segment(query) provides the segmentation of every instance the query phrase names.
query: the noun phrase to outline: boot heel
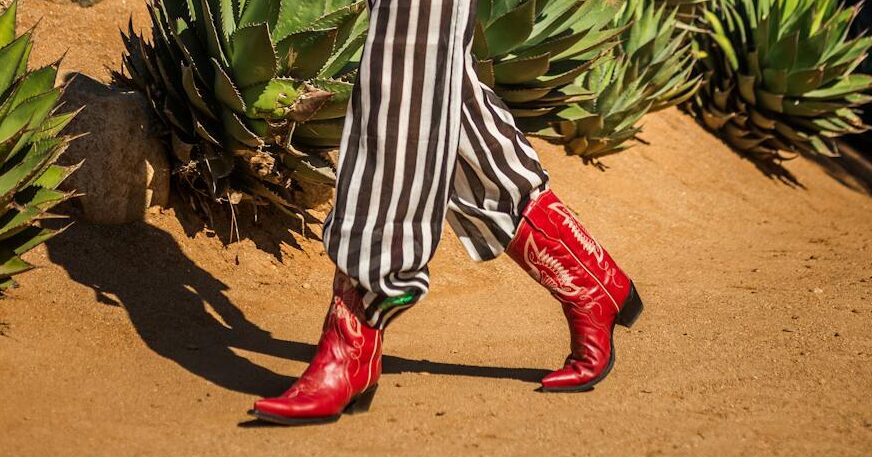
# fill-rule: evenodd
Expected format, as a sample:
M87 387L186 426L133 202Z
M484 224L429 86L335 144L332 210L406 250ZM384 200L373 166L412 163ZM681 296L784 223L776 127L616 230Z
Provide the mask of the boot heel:
M634 324L643 310L643 304L634 286L631 281L630 288L630 293L628 297L625 301L620 311L616 317L615 323L622 326L629 328Z
M370 408L377 389L378 385L374 385L363 392L348 405L343 413L351 415L368 412Z

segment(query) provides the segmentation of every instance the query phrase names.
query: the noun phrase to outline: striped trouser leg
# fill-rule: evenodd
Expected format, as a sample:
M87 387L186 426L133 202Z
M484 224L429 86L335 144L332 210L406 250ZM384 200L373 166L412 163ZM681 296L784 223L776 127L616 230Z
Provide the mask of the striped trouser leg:
M502 253L513 237L527 203L547 187L548 178L539 161L537 154L525 137L518 129L507 107L490 88L478 81L472 59L468 59L463 80L464 99L461 116L461 140L447 218L471 257L476 260L490 260Z
M474 28L475 0L371 0L369 31L343 134L340 154L335 206L325 224L324 241L327 252L340 270L354 280L364 293L367 319L371 326L382 327L421 298L429 291L428 263L436 250L447 215L474 259L488 259L497 256L512 237L525 201L548 180L533 151L513 124L511 117L493 93L478 82L470 53Z

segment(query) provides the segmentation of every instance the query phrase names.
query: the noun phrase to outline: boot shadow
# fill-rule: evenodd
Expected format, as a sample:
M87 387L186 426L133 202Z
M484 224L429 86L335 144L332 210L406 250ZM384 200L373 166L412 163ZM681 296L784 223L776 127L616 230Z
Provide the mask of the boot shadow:
M294 382L296 378L274 372L234 353L233 348L308 363L315 351L315 344L277 339L248 320L226 295L228 286L192 262L168 233L143 222L120 226L101 226L77 222L63 235L47 242L48 255L51 261L65 268L71 279L92 289L99 304L123 308L143 342L154 352L196 375L226 389L259 396L275 396ZM424 372L435 374L519 380L536 383L548 370L476 366L418 360L386 355L383 364L385 373ZM307 306L322 306L322 304L303 304Z

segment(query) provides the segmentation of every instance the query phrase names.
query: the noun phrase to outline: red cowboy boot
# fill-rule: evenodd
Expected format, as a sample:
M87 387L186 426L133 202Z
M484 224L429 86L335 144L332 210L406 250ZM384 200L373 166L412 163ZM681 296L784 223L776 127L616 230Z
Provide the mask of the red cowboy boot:
M347 276L337 272L334 282L334 298L323 327L323 332L315 355L308 368L291 388L279 397L257 401L249 414L266 421L288 425L334 422L344 413L352 414L368 410L376 390L382 367L382 331L369 327L363 319L363 306L361 297Z
M571 350L563 368L543 377L541 392L589 391L609 373L614 363L613 332L615 324L630 327L642 311L642 304L631 281L606 252L585 230L572 212L548 189L527 205L515 236L507 248L507 253L535 279L547 288L561 303L570 328Z

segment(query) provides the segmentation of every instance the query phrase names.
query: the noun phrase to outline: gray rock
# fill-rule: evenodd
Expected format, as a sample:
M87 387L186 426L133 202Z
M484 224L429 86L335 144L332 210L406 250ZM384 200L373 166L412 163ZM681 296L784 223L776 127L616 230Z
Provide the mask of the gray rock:
M170 189L170 168L167 160L165 146L154 133L157 127L150 125L153 121L147 100L141 94L112 87L81 73L70 73L61 77L67 83L63 99L65 111L84 108L64 132L71 135L86 134L73 142L61 158L61 163L70 165L82 162L82 167L66 181L65 187L85 194L77 200L82 209L83 218L88 222L102 224L123 224L143 219L149 207L156 205L167 206Z

